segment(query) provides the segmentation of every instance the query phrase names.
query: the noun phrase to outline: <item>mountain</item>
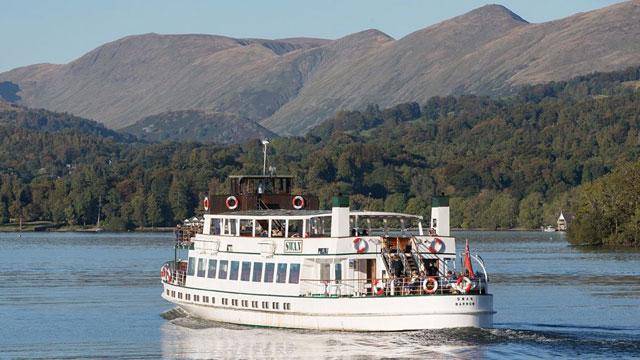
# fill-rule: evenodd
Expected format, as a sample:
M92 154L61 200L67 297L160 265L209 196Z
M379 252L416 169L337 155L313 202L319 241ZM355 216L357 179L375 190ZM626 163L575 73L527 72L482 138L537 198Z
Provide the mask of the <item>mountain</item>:
M179 110L205 110L231 114L254 121L279 134L303 134L339 110L362 109L373 103L386 107L405 102L423 103L433 96L465 93L495 95L509 94L520 85L562 80L596 71L612 71L640 63L640 0L633 0L558 20L537 24L529 23L503 6L489 5L420 30L396 40L377 30L367 30L335 40L300 38L275 40L241 39L209 35L166 35L150 34L131 36L104 45L65 65L41 64L19 68L0 74L0 96L30 106L69 112L98 120L113 128L122 128L150 115Z
M132 125L126 127L120 130L134 135L141 139L154 142L161 141L196 141L206 143L229 144L240 143L246 140L255 139L273 138L277 135L251 120L233 114L198 110L185 110L183 111L172 111L146 117Z

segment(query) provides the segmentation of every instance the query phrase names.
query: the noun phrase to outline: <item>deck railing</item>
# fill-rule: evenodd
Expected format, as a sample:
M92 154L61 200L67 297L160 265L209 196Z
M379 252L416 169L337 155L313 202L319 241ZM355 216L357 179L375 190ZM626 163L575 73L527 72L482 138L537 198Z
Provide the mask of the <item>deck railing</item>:
M458 281L458 278L429 277L417 279L406 278L384 279L359 279L325 280L304 279L300 280L302 296L319 297L370 296L394 296L423 295L480 294L486 293L487 286L483 277L477 277L473 279Z

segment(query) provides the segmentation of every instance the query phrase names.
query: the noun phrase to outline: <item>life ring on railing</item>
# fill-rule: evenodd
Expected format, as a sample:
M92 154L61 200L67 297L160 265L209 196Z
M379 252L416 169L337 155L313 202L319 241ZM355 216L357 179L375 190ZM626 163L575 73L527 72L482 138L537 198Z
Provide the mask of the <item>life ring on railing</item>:
M294 209L299 210L305 207L305 201L303 197L299 195L296 195L292 200L292 205Z
M357 252L357 253L361 254L367 251L368 246L367 242L363 239L359 237L358 237L353 240L354 248Z
M165 264L161 269L160 275L162 280L171 283L172 281L172 279L171 270L169 266Z
M384 295L386 288L386 284L384 281L378 280L374 280L373 284L372 285L373 293L378 296Z
M439 238L434 238L430 243L428 247L428 251L433 254L439 253L442 252L445 246L443 241Z
M238 199L234 196L229 196L226 200L225 202L226 206L229 210L234 210L238 207L239 203Z
M208 211L210 207L210 202L208 197L205 197L203 201L203 207L205 211Z
M459 277L454 286L454 288L463 294L467 294L468 293L475 287L472 281L467 277Z
M423 282L423 290L428 294L432 294L436 292L438 288L438 282L436 278L434 277L427 277Z

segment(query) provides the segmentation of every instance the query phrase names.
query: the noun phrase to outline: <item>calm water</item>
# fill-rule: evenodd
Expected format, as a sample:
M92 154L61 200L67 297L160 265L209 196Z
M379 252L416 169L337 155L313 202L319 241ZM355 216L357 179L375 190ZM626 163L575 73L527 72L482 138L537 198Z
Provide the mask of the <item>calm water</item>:
M374 334L299 331L229 326L186 317L160 298L159 266L173 256L171 234L76 234L64 233L42 234L0 234L0 358L118 357L123 358L298 358L321 357L333 358L396 357L496 358L509 357L585 357L589 358L640 357L640 253L596 252L569 247L561 234L505 232L457 232L458 239L470 238L472 248L480 252L489 266L496 310L495 329L481 330L468 329Z

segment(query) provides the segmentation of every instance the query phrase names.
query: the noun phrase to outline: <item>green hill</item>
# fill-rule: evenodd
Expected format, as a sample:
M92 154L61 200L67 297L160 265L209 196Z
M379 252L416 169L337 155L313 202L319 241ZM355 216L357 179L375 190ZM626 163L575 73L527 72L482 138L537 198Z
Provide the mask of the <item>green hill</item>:
M372 104L365 111L340 112L302 137L277 138L270 145L270 162L281 173L291 173L297 177L299 186L316 193L324 204L337 192L350 194L353 206L427 214L430 196L443 192L452 196L452 226L483 228L537 227L554 222L560 210L573 210L577 203L570 195L576 187L602 177L621 165L638 158L640 151L640 92L629 83L640 80L640 69L632 68L621 72L592 74L567 81L526 87L509 97L452 96L431 98L421 106L415 103L401 104L384 110ZM107 135L71 129L57 132L2 125L0 150L0 221L22 215L25 219L73 223L90 223L96 220L98 199L102 199L104 221L114 228L168 225L191 214L203 193L224 193L228 188L222 183L229 174L258 173L261 169L261 147L256 140L240 145L218 146L209 144L168 142L159 145L120 141Z

